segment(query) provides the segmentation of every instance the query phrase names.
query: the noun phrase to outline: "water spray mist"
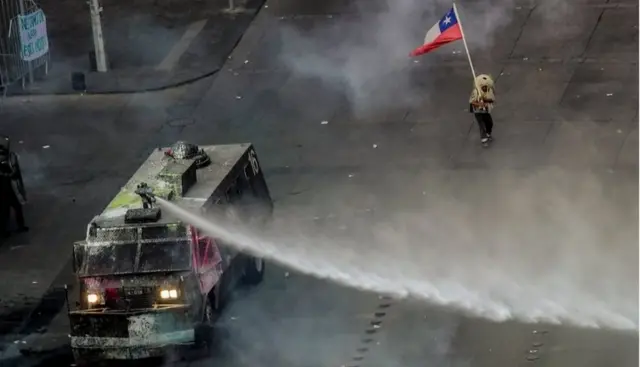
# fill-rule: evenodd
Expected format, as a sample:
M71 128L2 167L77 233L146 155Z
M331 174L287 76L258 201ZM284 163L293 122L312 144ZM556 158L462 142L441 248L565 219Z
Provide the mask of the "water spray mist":
M404 263L397 267L390 266L388 257L382 259L360 254L351 254L348 245L342 246L344 253L340 255L326 253L321 245L314 245L313 239L305 238L271 239L263 234L257 235L247 228L241 228L236 225L206 219L158 197L158 204L182 220L195 226L212 236L223 240L238 250L269 260L305 274L359 289L388 295L397 298L413 297L439 305L446 306L495 321L503 321L514 319L529 322L565 323L583 327L597 328L602 327L626 330L637 330L638 326L637 321L633 316L621 314L608 307L606 303L588 296L573 300L570 304L563 304L533 295L513 282L502 280L503 291L511 296L497 296L473 290L452 278L426 279L412 271L412 267ZM365 261L353 261L361 256ZM581 303L585 308L577 308Z

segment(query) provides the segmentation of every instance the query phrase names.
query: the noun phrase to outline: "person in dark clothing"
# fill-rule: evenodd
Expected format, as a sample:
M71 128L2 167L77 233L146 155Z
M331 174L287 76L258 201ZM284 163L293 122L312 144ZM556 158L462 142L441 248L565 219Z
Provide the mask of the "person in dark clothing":
M10 142L8 137L0 136L0 236L5 237L9 236L8 226L10 215L10 210L13 209L15 213L18 226L20 232L28 231L28 227L25 224L22 206L26 201L26 194L23 183L17 155L10 150Z
M495 100L494 89L494 82L490 76L483 74L477 77L475 81L475 85L469 100L470 106L470 112L472 112L479 126L480 132L481 143L485 145L492 141L493 121L491 114Z

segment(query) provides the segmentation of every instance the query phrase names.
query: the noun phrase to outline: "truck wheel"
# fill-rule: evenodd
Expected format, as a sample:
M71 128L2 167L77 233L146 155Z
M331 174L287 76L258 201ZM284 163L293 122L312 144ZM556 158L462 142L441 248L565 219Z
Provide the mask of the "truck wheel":
M196 326L195 335L196 341L196 345L203 348L210 349L213 342L213 330L214 310L209 297L207 297L207 300L204 307L205 307L202 318L202 321Z
M209 299L208 298L205 305L205 309L203 315L203 323L209 325L213 325L214 313L213 307Z
M227 302L226 286L224 282L226 277L223 274L223 278L221 278L216 286L210 291L208 299L212 309L214 318L220 315Z
M263 280L265 268L265 264L263 259L259 258L255 258L251 257L246 260L243 277L242 278L242 283L246 285L257 285Z

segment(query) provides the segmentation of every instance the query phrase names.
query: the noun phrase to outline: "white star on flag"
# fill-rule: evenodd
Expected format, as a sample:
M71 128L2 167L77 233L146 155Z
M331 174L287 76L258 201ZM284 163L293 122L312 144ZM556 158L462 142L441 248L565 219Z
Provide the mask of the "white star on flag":
M409 55L413 57L422 55L432 51L446 44L459 40L463 41L470 67L475 81L476 76L463 32L462 27L455 3L454 2L452 8L441 17L439 21L434 24L426 33L423 44L412 51Z
M445 44L458 40L463 39L462 30L454 5L450 10L443 15L427 32L422 45L411 52L409 56L418 56L431 51Z

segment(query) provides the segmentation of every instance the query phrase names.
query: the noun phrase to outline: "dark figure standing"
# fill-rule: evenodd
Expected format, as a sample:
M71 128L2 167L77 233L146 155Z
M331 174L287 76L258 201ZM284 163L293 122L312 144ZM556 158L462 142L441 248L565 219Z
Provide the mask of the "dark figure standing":
M19 165L18 158L16 154L10 150L10 142L8 137L0 136L0 237L9 237L8 225L10 216L10 210L13 209L15 213L19 231L22 232L29 230L25 225L22 205L26 200L26 194Z
M470 112L472 112L479 126L481 142L486 147L492 139L493 122L491 114L495 100L494 89L494 82L490 76L484 74L477 76L475 82L475 86L469 99L470 107Z

